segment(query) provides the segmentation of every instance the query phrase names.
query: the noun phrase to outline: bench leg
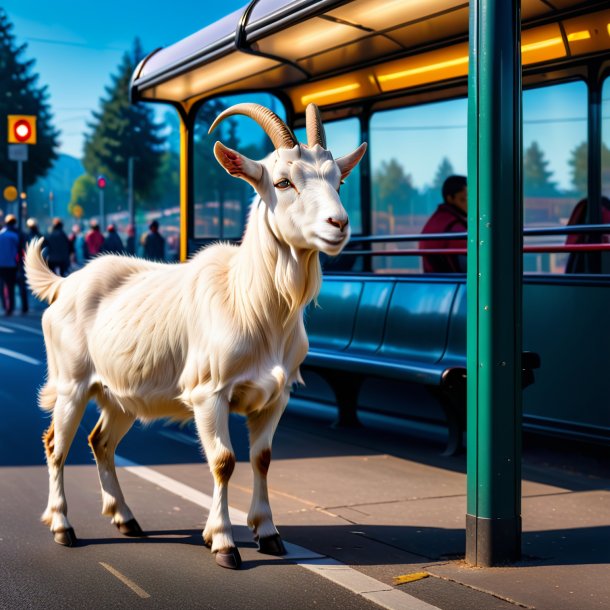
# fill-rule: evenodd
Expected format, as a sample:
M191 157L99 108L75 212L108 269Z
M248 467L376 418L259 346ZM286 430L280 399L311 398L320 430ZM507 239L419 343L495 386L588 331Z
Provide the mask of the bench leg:
M441 455L448 457L457 455L464 452L463 436L465 428L465 422L466 406L465 397L459 396L452 394L445 390L437 388L430 388L433 394L438 400L444 412L448 429L448 437L447 444Z
M359 427L362 425L357 414L358 397L363 381L362 376L342 371L322 370L317 371L332 388L338 408L338 418L332 427L351 428Z

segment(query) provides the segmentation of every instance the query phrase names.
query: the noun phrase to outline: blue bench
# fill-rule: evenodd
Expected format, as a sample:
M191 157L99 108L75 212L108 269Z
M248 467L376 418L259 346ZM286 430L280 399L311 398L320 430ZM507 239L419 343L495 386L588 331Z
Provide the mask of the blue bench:
M438 401L444 412L449 433L445 456L461 452L465 427L466 399L466 289L464 276L447 277L414 276L409 278L374 276L326 275L318 301L320 307L308 309L306 320L310 348L303 367L320 375L332 388L338 408L338 425L358 425L357 406L362 383L368 377L389 378L424 385ZM532 368L538 368L536 357L525 356L524 386L533 381Z

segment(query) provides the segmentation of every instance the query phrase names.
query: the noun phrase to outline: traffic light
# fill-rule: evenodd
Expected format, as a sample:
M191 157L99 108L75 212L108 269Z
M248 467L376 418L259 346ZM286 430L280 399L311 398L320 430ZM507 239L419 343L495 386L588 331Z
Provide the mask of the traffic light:
M36 144L37 139L36 122L36 116L30 115L8 115L8 142L12 144Z
M106 187L107 181L106 183L106 179L103 175L99 175L97 178L97 184L98 188L103 189Z

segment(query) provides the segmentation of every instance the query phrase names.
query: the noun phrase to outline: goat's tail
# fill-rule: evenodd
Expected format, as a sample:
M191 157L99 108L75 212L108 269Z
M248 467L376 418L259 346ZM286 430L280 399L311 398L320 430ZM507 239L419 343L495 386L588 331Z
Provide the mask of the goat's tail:
M39 238L32 241L27 247L25 259L25 269L28 283L32 291L39 299L44 300L50 303L54 302L58 296L60 287L64 279L51 271L45 262L42 254L43 242L43 238Z

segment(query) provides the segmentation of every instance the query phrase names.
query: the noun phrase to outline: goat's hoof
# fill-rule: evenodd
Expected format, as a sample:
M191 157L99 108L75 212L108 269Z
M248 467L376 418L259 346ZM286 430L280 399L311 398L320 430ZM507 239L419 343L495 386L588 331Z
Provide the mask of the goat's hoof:
M135 518L134 518L124 523L115 524L121 534L130 537L145 537L145 534L139 525Z
M215 557L216 563L220 566L224 568L231 569L240 569L242 562L241 557L237 548L235 547L231 547L229 548L220 550L215 553Z
M64 546L71 547L76 546L77 542L77 539L73 528L67 528L69 529L54 532L54 541L59 544Z
M279 534L275 534L270 536L260 538L257 540L258 544L258 551L265 554L279 556L287 554L286 549Z

